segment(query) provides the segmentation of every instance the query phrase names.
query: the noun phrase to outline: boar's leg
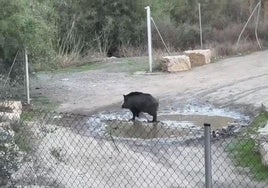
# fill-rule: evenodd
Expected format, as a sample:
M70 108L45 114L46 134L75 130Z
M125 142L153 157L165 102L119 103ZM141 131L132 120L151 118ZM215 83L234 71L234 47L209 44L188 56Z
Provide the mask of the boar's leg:
M130 120L134 121L136 116L137 118L139 116L139 112L137 110L133 109L131 111L133 115L132 119Z
M153 117L152 123L153 122L157 122L157 113L155 112L151 114Z

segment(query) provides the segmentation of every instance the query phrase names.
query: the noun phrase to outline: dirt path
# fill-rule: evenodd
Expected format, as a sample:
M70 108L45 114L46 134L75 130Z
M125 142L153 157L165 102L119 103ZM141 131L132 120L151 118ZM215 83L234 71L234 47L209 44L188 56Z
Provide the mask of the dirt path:
M268 50L240 57L234 57L204 66L194 68L190 71L173 74L164 74L164 73L153 75L131 74L124 72L117 72L109 71L109 69L93 70L82 72L54 74L53 76L45 74L39 74L39 82L34 82L33 86L42 88L38 90L33 89L33 96L41 95L49 97L60 103L58 111L88 114L96 110L110 106L115 109L120 108L120 104L123 99L122 95L134 91L138 91L149 92L160 99L160 109L167 108L175 102L180 102L185 103L195 101L204 101L225 106L240 105L251 105L258 108L261 104L268 106Z
M123 99L122 95L132 91L137 90L151 93L160 99L160 110L175 108L182 103L207 102L224 107L236 106L240 109L245 106L258 107L262 104L268 107L268 51L261 51L247 56L230 58L208 65L194 68L190 71L173 74L159 74L153 75L129 74L128 72L112 71L111 66L103 69L72 73L64 73L51 75L45 74L39 74L39 80L34 82L32 96L36 97L44 96L60 103L58 111L89 114L99 110L120 109L120 104ZM83 136L86 129L76 129L82 131L78 134L64 127L57 127L56 131L49 133L42 141L36 154L38 170L46 173L47 180L61 184L65 187L85 187L85 185L92 185L92 187L104 187L109 184L118 187L122 186L143 187L198 187L204 187L203 145L198 140L183 144L165 140L156 142L148 140L132 140L126 141L119 139L115 141L120 152L114 147L115 143L106 139L97 139L91 136ZM245 171L234 166L225 150L228 140L221 140L212 144L213 187L263 187L267 186L266 182L262 183L253 181ZM64 162L58 161L52 155L50 151L54 150L58 148L58 156L62 157ZM37 177L34 173L30 177L23 169L18 174L27 174L27 178ZM99 122L94 119L92 122L80 124L84 126L92 126L94 122ZM116 66L124 65L120 62ZM123 61L119 59L115 61Z

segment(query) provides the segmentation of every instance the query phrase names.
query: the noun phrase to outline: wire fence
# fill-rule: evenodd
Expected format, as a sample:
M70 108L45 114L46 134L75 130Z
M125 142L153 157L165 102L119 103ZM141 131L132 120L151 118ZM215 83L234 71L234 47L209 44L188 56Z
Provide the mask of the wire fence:
M200 127L199 129L188 126L178 126L164 122L150 123L138 121L134 122L100 115L90 116L84 116L75 114L55 113L33 110L27 110L22 112L20 103L14 102L10 105L2 105L0 109L0 186L9 187L24 187L28 186L45 187L165 187L206 187L206 172L205 167L204 128ZM221 131L209 131L211 160L211 187L268 187L268 168L262 165L259 149L259 140L242 131L237 132L235 126Z
M248 2L242 1L208 1L190 2L176 1L167 8L169 14L160 16L153 14L154 23L157 27L152 26L152 39L153 49L161 49L168 48L167 51L176 52L192 49L205 48L209 48L214 50L216 56L227 56L241 53L248 50L251 51L255 51L260 49L266 45L267 37L267 18L264 16L266 11L264 4L259 1L252 1ZM169 16L170 19L164 19L165 16ZM162 36L158 36L160 32ZM165 43L163 46L163 39Z

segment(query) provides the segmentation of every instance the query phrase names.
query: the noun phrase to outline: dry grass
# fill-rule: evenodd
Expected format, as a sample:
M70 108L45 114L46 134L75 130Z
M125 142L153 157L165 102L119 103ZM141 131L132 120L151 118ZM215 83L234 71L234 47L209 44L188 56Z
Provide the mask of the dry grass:
M131 57L142 56L147 55L147 47L145 46L141 46L135 47L129 44L125 44L127 45L121 45L118 50L119 50L119 56L122 57Z
M57 56L57 61L59 62L59 66L62 68L68 67L70 66L79 64L79 62L80 54L76 52L72 52L68 54L66 53L67 54L62 54Z
M224 57L245 54L259 50L259 48L255 38L254 29L254 25L250 24L245 31L238 46L236 46L236 42L243 26L243 24L231 23L221 29L215 29L204 28L203 41L204 48L211 49L213 58L218 59ZM199 39L195 34L195 37L191 37L190 29L187 25L180 29L180 28L171 27L171 23L165 23L159 22L159 29L167 45L168 51L164 46L157 33L154 33L153 38L153 55L154 61L159 62L163 56L172 55L177 55L182 54L184 50L193 49L200 49ZM57 57L57 68L62 68L66 67L86 64L86 63L99 61L104 62L108 54L97 49L92 49L82 55L81 54L81 42L71 42L71 47L63 45L61 50ZM124 44L118 47L118 57L129 57L148 56L147 45L147 41L143 41L143 43L138 46L134 46L129 43ZM267 44L267 37L265 27L260 26L258 30L260 40L263 45ZM69 35L70 39L78 38L73 35ZM72 50L66 54L66 48ZM192 42L186 41L190 38ZM185 32L178 32L182 30Z
M222 43L212 44L211 47L213 50L214 55L217 59L218 58L229 56L239 55L243 54L247 54L251 52L259 50L259 49L258 45L256 41L249 41L243 40L245 41L241 41L237 47L236 44L237 43L232 43L228 42Z

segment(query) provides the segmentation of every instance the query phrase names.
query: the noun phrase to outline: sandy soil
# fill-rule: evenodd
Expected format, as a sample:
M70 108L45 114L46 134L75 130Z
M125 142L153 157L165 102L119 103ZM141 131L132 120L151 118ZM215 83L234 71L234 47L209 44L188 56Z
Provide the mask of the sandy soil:
M68 112L88 114L88 113L102 109L108 109L107 105L118 110L123 99L122 95L134 91L141 91L150 93L159 98L160 102L160 110L170 107L174 103L186 103L194 101L207 102L225 107L228 106L250 105L254 107L260 107L261 103L268 107L268 65L267 61L268 57L268 50L257 52L245 56L228 58L205 66L193 68L191 71L182 72L174 74L162 73L150 75L142 74L130 74L127 72L120 72L110 71L109 67L104 69L79 72L55 74L38 74L39 80L33 82L32 86L33 96L45 96L60 103L58 110L62 112ZM114 59L114 63L120 66L122 59ZM36 87L42 88L35 91Z

